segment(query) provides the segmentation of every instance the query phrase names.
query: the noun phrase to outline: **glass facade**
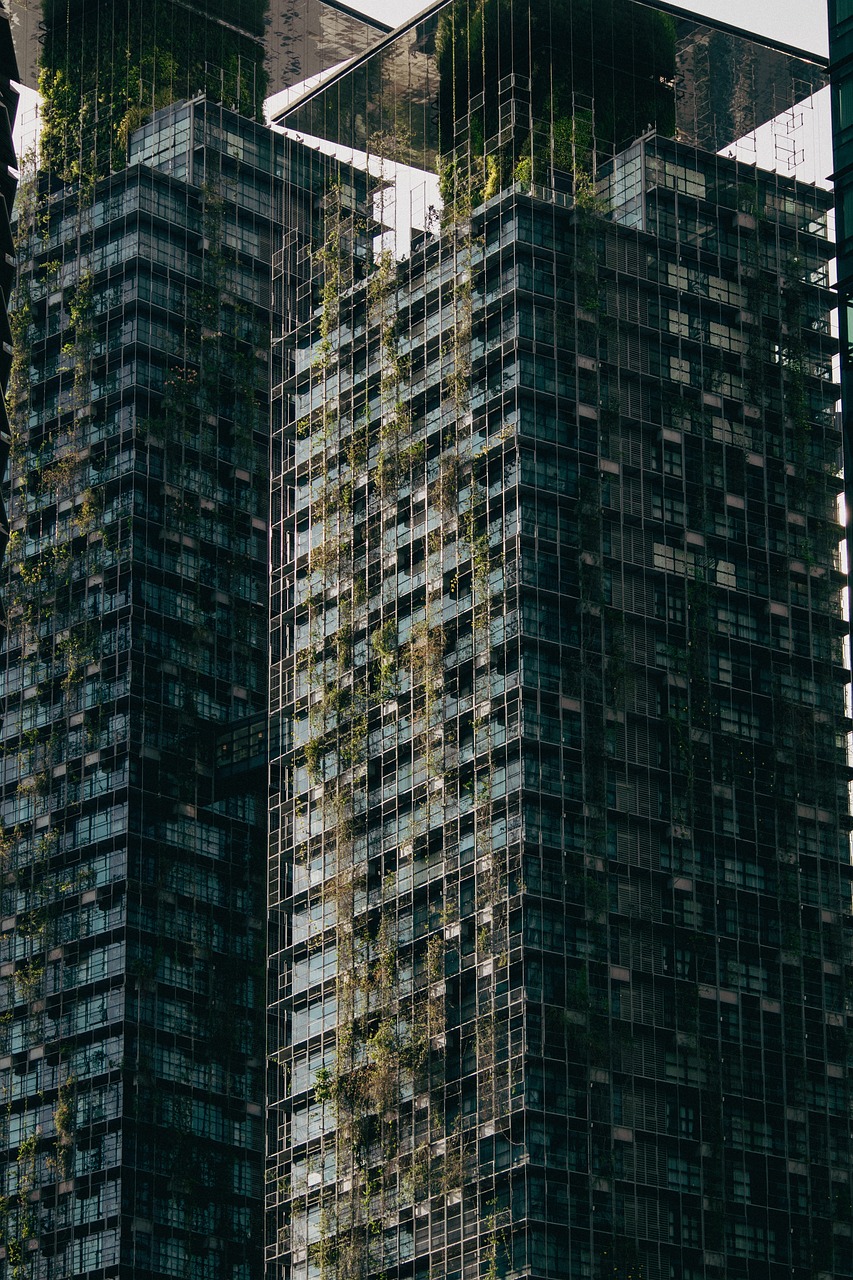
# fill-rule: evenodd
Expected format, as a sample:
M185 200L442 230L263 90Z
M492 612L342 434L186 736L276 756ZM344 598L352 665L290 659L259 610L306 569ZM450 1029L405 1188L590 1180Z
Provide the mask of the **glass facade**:
M293 1280L514 1276L640 1280L834 1280L851 1274L848 1008L850 876L844 585L838 503L842 482L830 322L828 193L725 155L739 139L824 83L825 68L659 6L623 0L459 0L434 7L283 116L295 154L285 185L287 297L273 403L268 1275Z
M19 72L8 15L0 11L0 479L5 476L10 444L10 430L5 401L5 395L12 364L12 337L8 311L14 276L14 246L11 228L12 209L17 188L18 168L12 133L15 124L20 95L14 83L19 81ZM8 544L9 525L5 506L0 496L0 562ZM5 618L0 604L0 639L5 633Z
M838 244L837 267L843 403L842 409L845 445L845 473L848 478L846 495L849 538L851 502L850 479L853 474L853 427L851 423L853 352L853 118L850 113L853 102L853 8L844 0L832 0L830 7L830 47L832 63L832 101L834 172L833 176L836 198L836 223Z
M192 0L188 3L159 0L42 0L38 87L43 97L40 162L58 178L88 180L124 166L130 134L158 109L202 92L245 115L261 119L263 99L267 88L263 38L267 8L266 0Z
M200 97L161 109L129 139L129 161L110 176L60 180L42 167L23 182L17 208L18 273L13 320L16 342L9 401L13 437L10 479L12 528L4 590L9 623L2 673L2 921L0 928L0 1088L3 1098L0 1275L11 1280L173 1276L207 1280L254 1280L261 1262L264 1016L269 384L272 246L282 238L278 209L283 142L269 131Z
M132 107L144 109L170 83L176 100L207 88L212 96L233 95L229 101L246 103L256 87L274 94L368 49L389 26L335 0L239 0L227 5L220 0L144 0L77 0L59 5L55 0L9 0L22 83L38 88L47 44L49 66L75 66L80 58L92 68L95 52L103 70L98 82L110 85L111 96L133 93ZM45 23L62 34L45 42ZM193 75L184 79L186 56L194 62ZM138 56L136 71L130 68Z

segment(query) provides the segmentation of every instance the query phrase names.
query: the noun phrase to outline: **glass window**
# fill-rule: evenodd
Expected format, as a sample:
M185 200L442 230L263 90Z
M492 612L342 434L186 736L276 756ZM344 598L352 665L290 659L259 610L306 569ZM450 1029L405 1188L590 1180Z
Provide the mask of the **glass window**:
M847 296L841 309L843 321L842 346L842 356L846 367L853 367L853 297Z
M838 128L843 131L853 125L853 77L849 77L835 85L835 102Z

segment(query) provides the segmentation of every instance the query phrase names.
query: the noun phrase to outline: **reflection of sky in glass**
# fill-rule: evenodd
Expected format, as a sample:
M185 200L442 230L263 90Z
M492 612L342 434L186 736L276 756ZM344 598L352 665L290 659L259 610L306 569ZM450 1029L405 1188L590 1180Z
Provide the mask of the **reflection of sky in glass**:
M383 229L374 239L374 251L391 250L399 259L409 255L412 235L428 230L436 230L442 206L437 173L354 150L291 130L279 129L287 136L317 150L322 154L332 156L360 171L366 171L379 180L379 188L373 196L373 216Z
M828 88L821 90L719 150L720 154L780 175L829 188L832 169L831 122ZM431 230L441 208L438 179L432 169L423 169L373 156L295 129L286 129L289 136L383 180L374 200L374 217L385 230L375 238L374 249L391 249L399 260L409 255L413 232ZM697 118L705 112L721 110L714 94L701 84L705 44L699 33L697 60L690 54L682 71L688 69L688 103L683 120L679 111L679 130L690 126L691 109ZM825 16L789 29L785 24L784 0L773 33L779 42L818 47L826 28ZM306 92L335 77L335 68L303 85L292 87L268 101L268 113L281 115ZM703 5L685 5L683 10L729 22L733 15L726 11L726 0L709 0ZM424 5L396 6L392 17L401 24L412 14L423 12ZM766 98L750 103L741 97L741 112L766 113ZM736 122L722 110L711 130L723 130ZM373 16L389 21L389 16L374 5L362 7ZM690 22L679 25L688 48L692 43ZM746 25L754 15L748 1L739 19ZM297 121L310 126L311 108ZM697 77L698 92L690 88L690 71ZM761 22L755 21L751 25L760 32ZM700 140L699 145L709 147L708 141ZM779 76L779 67L769 77Z
M38 117L39 95L35 90L22 86L18 86L21 95L13 135L13 141L18 157L24 155L36 145L38 137L39 122Z
M756 164L762 168L827 188L832 185L829 179L833 167L829 88L825 88L746 136L735 145L723 149L721 154L735 157L743 163Z
M745 137L732 147L724 148L721 154L734 157L743 163L749 164L828 189L833 188L829 177L833 170L831 108L830 90L828 86ZM835 212L830 210L828 216L828 228L830 239L835 240ZM840 375L840 358L834 357L835 378ZM833 332L837 332L837 314L832 314ZM833 260L831 280L835 283L835 264Z
M720 152L746 163L828 188L832 169L831 126L828 90L821 91ZM387 231L377 239L376 248L389 247L394 237L397 256L405 256L409 251L412 231L424 231L441 205L436 174L386 160L370 159L362 152L349 152L316 138L293 134L328 155L334 155L383 179L383 187L375 198L375 215ZM766 0L705 0L683 6L686 11L740 25L789 44L826 53L826 10L821 0L777 0L770 23ZM22 157L37 144L39 129L39 95L33 90L22 86L14 137L16 152ZM386 22L401 23L425 9L422 0L366 0L352 7ZM280 113L303 93L339 70L331 67L326 73L274 95L267 102L268 115Z
M772 4L766 0L686 0L680 7L698 15L739 26L759 34L826 56L827 52L827 12L825 0L776 0ZM414 16L425 7L421 0L349 0L351 7L390 24L399 24Z

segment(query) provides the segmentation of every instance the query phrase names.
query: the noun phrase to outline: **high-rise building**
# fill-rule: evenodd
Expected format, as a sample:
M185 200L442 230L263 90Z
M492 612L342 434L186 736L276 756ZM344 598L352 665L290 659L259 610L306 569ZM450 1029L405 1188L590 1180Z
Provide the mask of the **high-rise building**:
M282 239L278 209L283 143L269 129L215 103L214 94L251 110L261 74L241 48L233 51L175 5L141 6L83 5L71 15L46 7L43 149L20 187L16 226L15 360L9 394L11 536L4 595L9 624L2 667L2 920L0 924L1 1274L9 1280L192 1277L198 1280L254 1280L261 1265L264 1017L269 386L272 246Z
M313 225L291 218L282 261L295 288L273 394L271 983L268 1270L278 1280L566 1278L612 1280L834 1280L851 1275L849 1028L850 823L840 456L827 216L832 196L786 171L809 95L827 79L820 61L640 0L457 0L436 5L290 108L280 123L316 157L310 173L289 172L284 209L314 208ZM767 166L754 130L781 115Z
M13 137L20 95L15 85L19 82L19 72L8 13L0 5L0 353L0 472L0 480L4 476L8 460L10 434L5 405L5 393L12 365L12 337L8 309L14 277L14 247L11 226L14 199L17 188L17 161ZM6 511L0 495L0 561L5 553L9 533ZM0 613L0 637L4 630L4 620Z
M97 90L102 105L114 99L143 109L171 83L171 96L177 100L206 88L212 95L236 94L244 105L266 90L271 95L365 51L389 28L383 23L338 0L239 0L229 4L214 0L124 0L6 0L12 16L22 82L32 89L50 79L59 62L64 74L69 54L71 63L85 63L93 74L97 64Z
M850 378L853 367L853 113L853 5L843 0L831 0L829 8L832 69L834 181L836 201L837 266L844 436L847 487L848 535L850 530L851 494L850 479L853 475L853 424L850 417L853 412L853 383Z

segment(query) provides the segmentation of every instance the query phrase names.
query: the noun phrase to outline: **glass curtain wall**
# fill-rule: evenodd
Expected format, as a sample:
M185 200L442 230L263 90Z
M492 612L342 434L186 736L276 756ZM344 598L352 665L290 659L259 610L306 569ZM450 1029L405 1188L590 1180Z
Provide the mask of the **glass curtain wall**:
M8 460L10 433L5 396L11 369L11 330L8 313L10 297L14 279L14 245L11 227L12 210L18 183L18 165L13 136L19 102L18 84L20 76L8 15L0 11L0 251L4 259L0 273L0 332L3 344L3 354L0 360L0 477L4 476ZM0 498L0 562L5 553L9 532L7 511ZM5 618L0 604L0 640L5 632Z
M662 6L621 0L462 0L434 7L281 118L303 161L287 180L282 258L294 284L274 382L273 539L269 1275L297 1280L516 1276L666 1280L850 1275L847 1005L850 853L839 457L826 192L720 154L824 83L825 68Z
M117 1279L253 1280L261 1264L263 1008L270 287L272 248L281 238L277 193L284 144L248 116L259 106L262 8L107 2L44 6L43 131L39 153L27 158L16 211L17 280L12 319L10 542L3 591L9 626L2 664L0 995L0 1275L9 1280Z

